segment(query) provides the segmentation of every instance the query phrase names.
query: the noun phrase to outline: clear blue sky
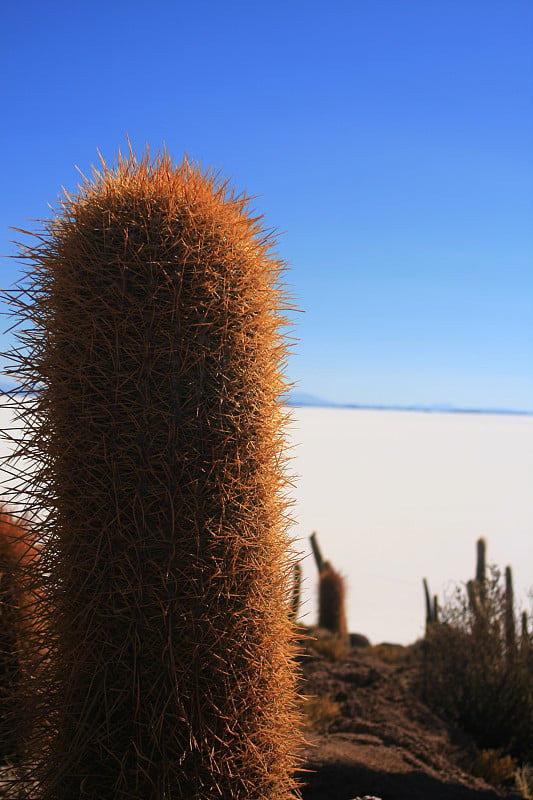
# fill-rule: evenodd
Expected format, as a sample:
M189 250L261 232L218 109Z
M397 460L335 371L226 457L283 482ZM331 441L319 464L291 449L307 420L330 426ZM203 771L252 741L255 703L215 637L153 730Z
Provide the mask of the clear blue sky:
M85 3L22 0L3 4L0 38L1 82L1 135L0 253L14 253L9 226L28 227L28 220L47 217L63 186L74 190L79 178L75 165L88 175L99 149L111 163L128 136L139 153L147 141L154 151L164 143L178 162L185 152L231 177L238 189L257 196L252 205L265 216L266 227L279 229L278 252L291 266L286 278L302 314L295 315L297 344L288 369L299 390L340 402L391 404L449 403L458 406L533 410L533 2L529 0L211 0L180 1L94 0ZM19 275L18 263L3 258L1 286L8 287Z

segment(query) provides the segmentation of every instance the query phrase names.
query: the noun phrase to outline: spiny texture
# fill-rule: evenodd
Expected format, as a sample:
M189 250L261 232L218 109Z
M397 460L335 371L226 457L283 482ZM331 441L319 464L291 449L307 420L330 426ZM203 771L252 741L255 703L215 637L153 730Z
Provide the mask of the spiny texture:
M18 714L20 681L27 662L26 653L31 634L34 628L33 611L33 594L24 583L30 565L38 560L38 553L34 545L33 538L24 527L4 505L0 504L0 759L18 759L21 755L21 719Z
M248 214L248 202L186 160L176 168L165 153L152 161L146 153L139 164L132 155L87 179L76 198L68 195L36 244L25 250L31 264L24 292L12 298L25 322L19 334L23 346L14 363L34 397L20 414L28 432L19 452L36 463L28 506L47 509L40 518L48 655L38 669L28 704L33 726L31 779L39 779L38 797L49 800L216 800L283 800L294 796L294 754L299 742L293 636L289 614L292 559L289 553L283 430L285 413L279 401L284 389L283 296L278 284L282 265L271 253L271 240Z
M328 630L340 636L347 636L347 629L345 605L345 583L343 578L339 573L329 566L322 568L319 574L319 626Z

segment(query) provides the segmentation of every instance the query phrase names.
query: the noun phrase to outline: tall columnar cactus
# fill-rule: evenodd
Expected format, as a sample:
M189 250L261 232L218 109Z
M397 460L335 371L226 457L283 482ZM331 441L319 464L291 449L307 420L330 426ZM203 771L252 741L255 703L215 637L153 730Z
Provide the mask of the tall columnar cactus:
M37 460L30 502L46 506L49 515L41 521L49 653L37 673L27 707L33 714L32 778L39 779L39 798L68 800L195 799L283 800L294 796L294 754L299 743L292 627L289 616L292 563L287 534L283 437L285 413L278 399L284 390L283 296L278 283L283 264L271 254L271 240L248 213L248 202L186 160L178 167L166 155L120 158L115 169L104 167L82 185L76 198L67 196L39 240L25 251L32 264L25 295L13 298L27 325L20 335L29 346L15 365L36 397L21 414L29 429L23 452Z

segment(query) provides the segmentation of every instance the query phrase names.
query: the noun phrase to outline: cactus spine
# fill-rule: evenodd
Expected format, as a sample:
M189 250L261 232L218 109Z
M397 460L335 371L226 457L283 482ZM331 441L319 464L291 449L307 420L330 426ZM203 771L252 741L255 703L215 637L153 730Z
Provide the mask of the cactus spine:
M302 576L302 568L299 562L293 566L293 583L291 597L290 615L292 620L296 622L298 618L300 610L301 600Z
M186 160L176 168L166 154L137 161L131 153L85 182L76 198L66 197L55 218L25 255L34 263L26 298L12 296L26 325L19 337L31 344L17 367L36 396L24 413L29 432L24 447L38 462L33 485L33 502L47 505L48 517L40 523L46 567L49 659L39 672L28 707L35 707L33 771L42 800L162 800L170 797L207 800L283 800L294 796L294 753L299 742L289 593L292 567L288 544L283 447L284 340L281 335L283 300L278 283L283 264L271 254L271 239L248 213L248 202Z

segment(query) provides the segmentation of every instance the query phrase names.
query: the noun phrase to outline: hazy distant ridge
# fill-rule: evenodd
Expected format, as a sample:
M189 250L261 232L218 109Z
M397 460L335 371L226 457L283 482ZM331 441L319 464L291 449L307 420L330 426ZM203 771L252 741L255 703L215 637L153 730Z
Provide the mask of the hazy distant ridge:
M303 407L348 408L366 410L376 410L407 411L433 413L489 414L500 414L526 416L533 416L533 410L497 408L480 408L458 407L448 404L417 405L383 404L338 403L309 394L305 393L294 392L286 396L288 405L296 407Z

